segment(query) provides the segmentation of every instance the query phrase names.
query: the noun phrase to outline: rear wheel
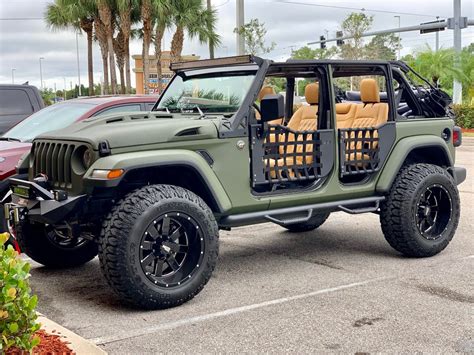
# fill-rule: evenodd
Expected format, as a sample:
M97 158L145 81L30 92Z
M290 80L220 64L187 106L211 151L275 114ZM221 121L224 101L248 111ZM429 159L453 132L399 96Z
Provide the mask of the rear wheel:
M330 213L322 213L314 215L310 220L306 222L296 223L282 226L285 228L289 231L291 232L298 233L311 231L316 229L322 225L327 219L329 217Z
M57 268L64 268L78 266L86 263L94 258L97 254L97 245L95 241L80 237L74 238L69 238L51 227L40 224L36 224L24 222L16 226L16 239L22 252L26 254L35 261L45 266Z
M149 309L167 308L179 305L191 299L200 292L210 278L217 262L218 250L218 227L212 212L202 199L190 191L179 187L166 185L151 185L132 192L117 204L105 222L101 237L99 255L103 271L110 285L125 302Z
M393 248L407 256L416 257L426 257L435 255L445 249L453 237L459 221L460 211L459 193L452 177L444 168L430 164L415 164L403 168L398 175L387 198L381 205L380 218L383 232L386 239Z

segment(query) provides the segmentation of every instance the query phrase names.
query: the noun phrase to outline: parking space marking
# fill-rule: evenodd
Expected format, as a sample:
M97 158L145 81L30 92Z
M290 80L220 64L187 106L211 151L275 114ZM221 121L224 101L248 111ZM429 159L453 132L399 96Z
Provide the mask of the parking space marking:
M315 296L344 290L383 281L395 279L395 277L381 277L334 287L297 295L286 297L249 305L231 308L225 310L183 319L168 323L165 323L154 326L132 330L129 329L125 331L106 336L88 339L90 341L98 345L104 345L110 343L152 334L160 331L173 329L179 327L202 322L262 308L308 298Z

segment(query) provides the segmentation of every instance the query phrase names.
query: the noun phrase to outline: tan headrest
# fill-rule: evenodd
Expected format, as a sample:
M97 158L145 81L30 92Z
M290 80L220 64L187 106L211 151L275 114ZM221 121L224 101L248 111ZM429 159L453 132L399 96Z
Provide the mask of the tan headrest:
M367 78L363 79L360 83L360 87L361 101L365 103L376 103L380 102L380 98L379 89L378 85L375 79Z
M311 83L305 86L305 94L306 102L311 105L317 105L319 102L319 84L317 83Z
M261 101L265 96L270 95L275 95L276 93L273 87L271 86L263 86L259 93L258 97L258 101Z

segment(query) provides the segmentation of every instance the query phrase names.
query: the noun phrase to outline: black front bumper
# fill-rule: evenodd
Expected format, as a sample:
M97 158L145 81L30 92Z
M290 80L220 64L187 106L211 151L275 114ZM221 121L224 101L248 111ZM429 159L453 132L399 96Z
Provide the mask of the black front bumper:
M34 182L11 178L10 180L10 186L13 192L12 196L12 202L5 204L5 218L11 222L16 224L25 219L46 224L56 224L61 222L68 216L81 209L88 195L82 195L57 199L58 194L48 190L40 186ZM15 193L15 187L19 187L23 191L27 193L19 195Z

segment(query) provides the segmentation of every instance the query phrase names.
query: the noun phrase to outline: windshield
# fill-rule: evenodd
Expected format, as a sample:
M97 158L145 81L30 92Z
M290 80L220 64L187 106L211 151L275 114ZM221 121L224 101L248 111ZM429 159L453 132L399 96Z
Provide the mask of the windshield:
M19 140L23 142L30 142L35 138L40 135L47 132L63 128L75 122L82 115L93 108L93 105L81 103L60 103L45 108L33 114L15 126L4 134L4 137L6 137Z
M235 75L227 75L224 72L223 76L215 77L195 77L185 80L181 76L176 76L160 100L157 109L168 110L171 112L191 112L196 109L206 113L232 113L237 111L246 95L254 78L254 74Z

